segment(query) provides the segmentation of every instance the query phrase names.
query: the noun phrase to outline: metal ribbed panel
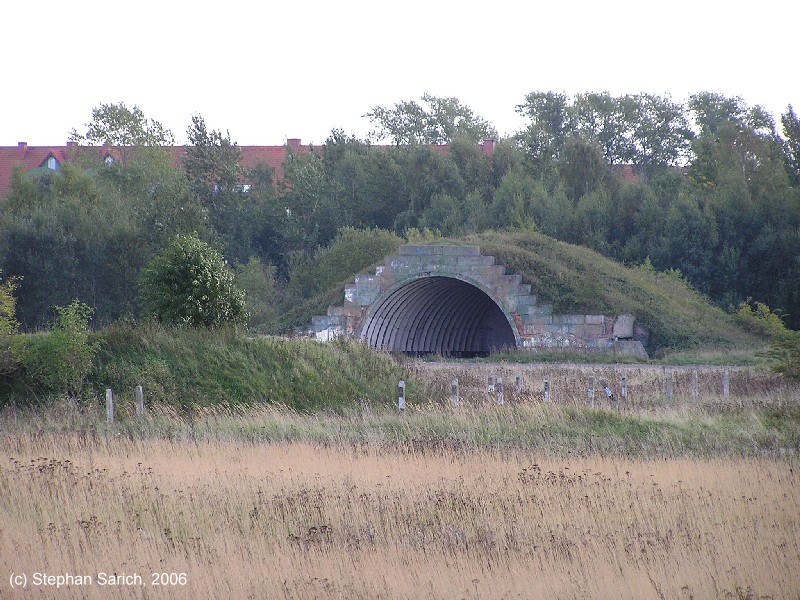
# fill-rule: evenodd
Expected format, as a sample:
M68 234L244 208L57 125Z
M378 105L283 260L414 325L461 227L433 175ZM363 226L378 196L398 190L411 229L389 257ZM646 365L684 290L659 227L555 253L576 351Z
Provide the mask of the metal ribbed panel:
M486 293L469 283L450 277L433 276L416 279L395 290L377 305L363 331L363 337L369 345L379 350L404 352L413 354L434 353L445 355L464 355L487 354L492 348L515 347L514 333L503 312Z

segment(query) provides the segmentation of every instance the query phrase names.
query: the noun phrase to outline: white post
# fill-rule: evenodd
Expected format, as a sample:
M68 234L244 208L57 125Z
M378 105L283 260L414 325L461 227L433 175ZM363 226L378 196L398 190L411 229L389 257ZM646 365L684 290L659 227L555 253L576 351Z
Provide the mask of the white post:
M697 401L698 395L698 370L694 369L692 373L691 388L691 397L693 401Z
M457 407L459 403L459 388L458 379L456 378L451 381L451 403L453 407Z
M139 384L135 389L136 413L139 418L144 416L143 388Z
M673 394L673 378L672 371L665 371L666 398L667 402L671 402Z
M592 373L589 377L589 386L588 391L589 407L594 409L594 376Z
M498 377L496 381L497 396L496 401L498 405L504 405L503 386L503 379Z
M627 403L627 377L625 373L623 373L621 377L621 396L623 401Z
M405 401L405 382L401 379L398 384L398 406L399 412L402 416L404 414L406 402Z
M729 370L726 366L723 371L722 379L723 391L723 397L728 400L729 396Z
M113 391L109 387L106 391L106 409L107 423L113 423L114 417L114 410Z
M546 377L544 380L544 401L546 402L550 402L550 383L549 381Z

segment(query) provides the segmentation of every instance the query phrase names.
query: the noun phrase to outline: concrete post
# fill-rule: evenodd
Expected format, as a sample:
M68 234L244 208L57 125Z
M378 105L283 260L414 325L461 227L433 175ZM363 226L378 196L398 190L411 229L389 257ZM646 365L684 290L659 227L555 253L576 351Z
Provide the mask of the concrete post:
M729 398L729 370L726 366L723 371L722 377L723 395L724 398L727 399Z
M594 376L592 373L589 377L588 395L589 405L590 408L594 408Z
M518 395L521 393L522 385L522 379L520 374L515 375L515 394Z
M692 373L691 386L691 399L696 402L698 398L698 370L694 369Z
M113 392L110 388L106 390L106 411L107 423L113 423L114 417L114 407Z
M547 403L551 402L550 401L550 383L547 377L544 380L544 401Z
M622 400L623 402L627 402L627 377L625 373L623 373L621 377L621 394Z
M494 376L490 374L487 379L487 392L488 394L492 394L494 392L495 388L495 380Z
M667 402L671 402L673 394L673 376L672 371L667 371L665 368L665 378L666 394L666 398Z
M406 402L405 399L405 383L402 379L398 383L398 406L399 412L402 416L404 414Z
M140 385L135 387L135 391L136 411L137 417L144 417L143 387Z
M496 381L496 388L497 392L496 401L498 405L504 405L503 384L503 379L498 377Z
M458 379L456 378L451 381L451 403L453 407L457 407L460 401L459 396L459 388Z

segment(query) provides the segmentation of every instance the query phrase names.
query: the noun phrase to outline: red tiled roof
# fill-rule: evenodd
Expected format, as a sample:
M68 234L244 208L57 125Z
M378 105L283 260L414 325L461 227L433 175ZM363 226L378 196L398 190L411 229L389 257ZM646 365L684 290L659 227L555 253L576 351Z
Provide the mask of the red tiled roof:
M15 147L0 147L0 201L4 198L10 186L13 170L17 164L27 172L42 166L51 155L61 164L71 159L78 153L97 152L98 158L102 160L108 154L119 160L119 154L114 148L80 146L69 143L65 146L35 147L28 146L22 141ZM241 151L241 165L248 169L262 163L273 170L274 175L273 179L277 185L284 177L283 165L288 147L295 153L305 154L311 151L310 146L303 146L300 139L288 139L286 145L276 146L238 146ZM180 162L186 151L184 146L174 146L170 148L175 166L179 166ZM433 152L444 156L449 153L449 146L445 144L429 146ZM486 155L490 156L494 148L494 140L486 140L480 145Z
M15 147L0 147L0 198L4 197L10 185L14 167L19 166L27 172L42 166L50 156L54 157L61 165L68 160L68 153L72 149L66 146L48 147L36 147L28 146L25 142L21 142Z
M0 200L4 198L10 186L14 167L19 166L28 172L42 166L50 156L54 157L60 165L71 159L79 152L96 151L100 160L109 154L118 159L118 151L104 147L88 147L69 144L65 146L33 147L21 142L17 146L0 147ZM239 146L242 155L241 165L246 168L252 168L259 164L264 164L273 170L276 183L283 178L283 164L286 154L287 146ZM181 159L185 154L185 147L175 145L171 150L175 166L179 166ZM289 140L289 146L296 152L305 154L310 148L301 146L300 140Z

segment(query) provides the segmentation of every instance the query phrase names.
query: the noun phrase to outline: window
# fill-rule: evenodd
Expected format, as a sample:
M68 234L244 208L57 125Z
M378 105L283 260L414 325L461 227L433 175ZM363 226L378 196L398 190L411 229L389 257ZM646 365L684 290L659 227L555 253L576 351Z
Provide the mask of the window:
M115 161L113 157L110 155L106 155L104 159L103 160L104 164L108 166L113 165Z
M58 170L59 166L59 164L57 160L52 156L50 156L47 160L47 168L51 170Z

